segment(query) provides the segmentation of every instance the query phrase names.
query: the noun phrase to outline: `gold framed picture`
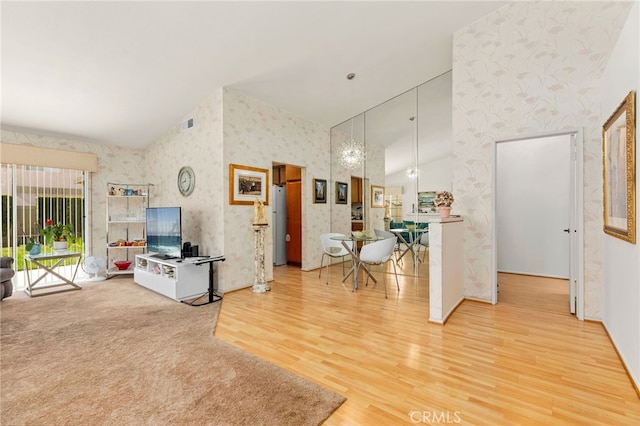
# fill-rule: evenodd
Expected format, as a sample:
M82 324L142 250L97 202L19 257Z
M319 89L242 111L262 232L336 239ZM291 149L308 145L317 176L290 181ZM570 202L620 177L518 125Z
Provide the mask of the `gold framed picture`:
M263 201L264 206L269 204L269 171L270 170L234 164L230 164L229 175L229 188L230 204L235 205L253 205L256 199Z
M371 185L371 207L374 208L383 208L384 206L384 187L381 186Z
M608 119L603 126L603 177L604 233L635 244L636 240L635 230L636 226L635 209L635 92L631 91Z

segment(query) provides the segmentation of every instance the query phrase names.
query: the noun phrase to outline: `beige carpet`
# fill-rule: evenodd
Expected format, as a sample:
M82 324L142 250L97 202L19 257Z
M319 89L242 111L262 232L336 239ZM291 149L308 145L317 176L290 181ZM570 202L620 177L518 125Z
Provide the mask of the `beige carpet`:
M208 425L313 425L321 423L345 401L343 397L217 339L213 335L221 303L193 307L173 301L136 285L129 279L112 279L101 283L88 285L82 290L34 298L14 297L4 300L0 305L1 336L0 341L0 424L5 425Z

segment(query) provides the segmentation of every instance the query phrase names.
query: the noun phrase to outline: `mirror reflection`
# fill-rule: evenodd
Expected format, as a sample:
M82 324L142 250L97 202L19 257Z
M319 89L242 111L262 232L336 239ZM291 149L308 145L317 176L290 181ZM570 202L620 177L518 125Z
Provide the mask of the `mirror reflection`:
M451 70L336 126L331 131L331 146L332 160L331 183L337 195L338 185L349 184L347 204L331 203L332 232L348 233L354 230L365 230L370 232L402 228L410 232L397 233L401 242L397 255L402 256L398 273L428 276L428 269L423 260L428 244L428 219L430 215L437 215L433 200L436 191L446 190L451 191L452 181L452 95ZM380 193L380 186L384 192L384 201L382 205L373 198ZM350 144L363 147L364 152L359 154L354 150L349 150ZM362 160L349 163L351 154ZM413 244L411 251L406 249Z

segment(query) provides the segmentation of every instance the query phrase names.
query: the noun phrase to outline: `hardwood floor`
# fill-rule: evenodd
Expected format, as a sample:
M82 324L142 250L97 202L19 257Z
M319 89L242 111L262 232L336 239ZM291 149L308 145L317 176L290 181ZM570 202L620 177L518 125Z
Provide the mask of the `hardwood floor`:
M464 300L444 326L428 323L428 280L400 274L400 293L396 289L393 274L385 275L389 297L385 301L382 280L375 286L362 284L356 293L351 291L350 281L342 285L340 264L330 267L330 284L318 278L318 271L302 272L299 268L284 266L275 268L275 280L270 283L272 290L265 294L253 294L249 288L225 294L215 336L347 397L347 401L326 421L325 425L384 425L452 423L472 425L587 424L640 425L640 401L601 324L579 321L568 313L568 304L560 302L566 285L515 276L500 276L499 304L494 305ZM374 276L381 277L381 271L375 271Z

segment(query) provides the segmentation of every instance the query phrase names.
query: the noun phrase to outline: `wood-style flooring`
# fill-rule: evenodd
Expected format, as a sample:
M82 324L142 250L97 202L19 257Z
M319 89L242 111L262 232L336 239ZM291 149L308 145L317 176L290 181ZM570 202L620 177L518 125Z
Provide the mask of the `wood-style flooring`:
M215 336L345 396L348 400L326 420L326 425L464 424L469 425L640 425L640 401L602 325L598 323L579 321L568 312L566 281L501 274L498 305L464 300L444 326L428 322L428 281L408 275L400 275L400 293L392 276L374 270L375 277L385 276L389 297L385 300L381 281L375 286L362 284L356 293L351 291L351 280L341 283L341 265L330 267L330 281L326 285L324 272L318 279L318 271L302 272L298 267L277 266L269 293L255 295L249 288L225 294Z

